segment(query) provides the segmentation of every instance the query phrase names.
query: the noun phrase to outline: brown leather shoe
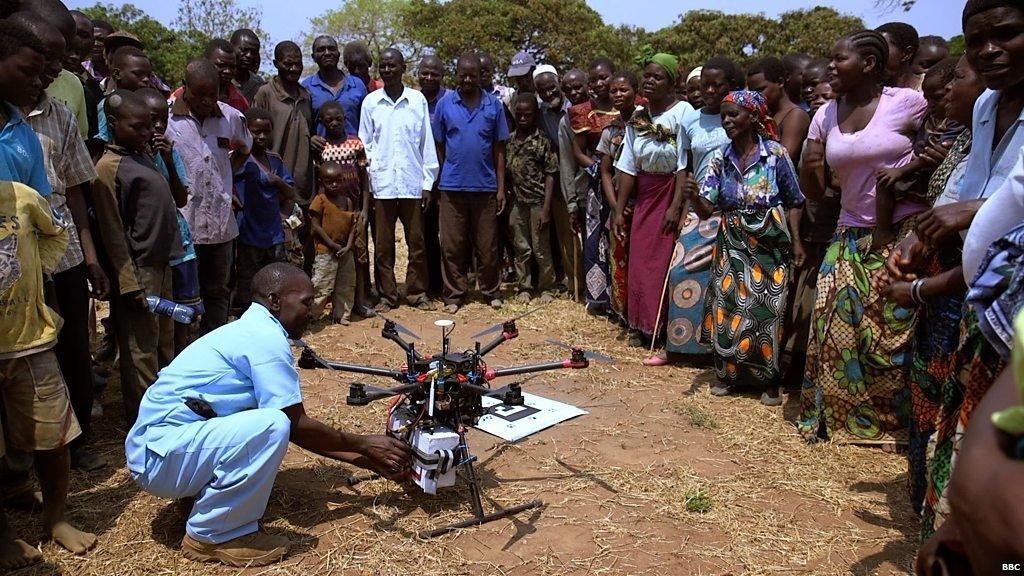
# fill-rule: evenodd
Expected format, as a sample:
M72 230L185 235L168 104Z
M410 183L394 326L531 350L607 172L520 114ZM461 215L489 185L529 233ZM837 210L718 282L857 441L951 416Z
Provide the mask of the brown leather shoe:
M185 557L191 560L199 562L219 562L234 567L247 567L264 566L280 561L287 553L290 542L286 537L270 535L261 530L220 544L210 544L197 541L186 534L182 541L182 551Z

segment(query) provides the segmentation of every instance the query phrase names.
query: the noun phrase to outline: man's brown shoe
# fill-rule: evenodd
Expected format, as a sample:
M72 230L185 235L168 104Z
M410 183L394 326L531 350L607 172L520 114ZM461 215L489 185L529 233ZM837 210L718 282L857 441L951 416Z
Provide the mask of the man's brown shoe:
M233 567L247 567L264 566L280 561L287 553L289 546L289 541L286 537L270 535L261 530L220 544L210 544L197 541L186 534L182 541L182 550L185 557L191 560L201 562L220 562Z

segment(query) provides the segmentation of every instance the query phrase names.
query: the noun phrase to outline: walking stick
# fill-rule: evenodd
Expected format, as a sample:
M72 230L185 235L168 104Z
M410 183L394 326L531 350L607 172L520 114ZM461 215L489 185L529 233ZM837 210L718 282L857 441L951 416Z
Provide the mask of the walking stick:
M667 293L667 288L675 256L679 248L679 242L677 241L674 246L672 255L668 264L659 301L658 313L656 317L656 322L652 334L649 354L653 354L653 349L655 344L662 313L665 307L664 303ZM684 204L681 214L682 218L686 218L688 214L689 201L687 200ZM682 228L682 220L679 227ZM680 233L677 230L677 235Z

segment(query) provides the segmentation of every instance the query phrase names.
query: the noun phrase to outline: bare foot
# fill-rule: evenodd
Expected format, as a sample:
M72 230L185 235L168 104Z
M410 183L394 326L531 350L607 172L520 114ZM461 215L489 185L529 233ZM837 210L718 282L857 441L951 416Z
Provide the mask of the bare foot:
M9 532L0 535L0 570L14 570L38 563L42 560L42 555L37 549L32 547L22 540L13 538L13 535Z
M97 537L93 534L81 531L66 522L62 521L51 528L51 533L53 540L68 550L76 554L80 555L93 548L97 542Z

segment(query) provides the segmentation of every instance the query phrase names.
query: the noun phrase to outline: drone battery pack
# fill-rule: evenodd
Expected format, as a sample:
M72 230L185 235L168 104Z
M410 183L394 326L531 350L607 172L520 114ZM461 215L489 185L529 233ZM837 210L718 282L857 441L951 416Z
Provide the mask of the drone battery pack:
M415 429L411 439L411 445L414 451L414 461L412 469L413 476L417 484L428 494L436 494L437 488L453 486L456 482L455 455L458 451L459 435L446 427L437 426L429 429Z

